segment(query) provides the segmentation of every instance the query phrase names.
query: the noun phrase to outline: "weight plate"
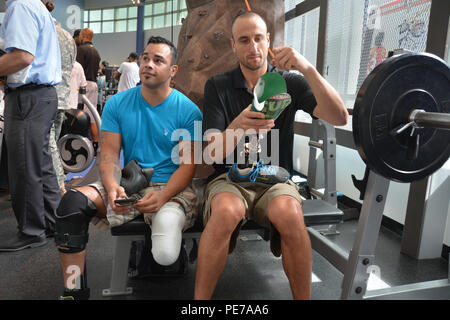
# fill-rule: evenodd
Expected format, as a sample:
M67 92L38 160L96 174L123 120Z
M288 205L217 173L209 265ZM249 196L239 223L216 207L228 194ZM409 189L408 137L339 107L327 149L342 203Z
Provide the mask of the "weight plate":
M390 134L393 130L409 123L408 116L413 109L421 109L429 112L450 113L450 67L439 57L426 53L417 54L407 53L387 59L373 70L362 84L356 99L353 112L353 132L355 144L360 155L369 168L373 171L389 179L400 182L410 182L422 179L430 175L440 168L448 159L450 155L450 130L446 130L430 128L420 128L414 131L419 135L417 150L412 147L416 144L416 139L410 137L411 129L406 130L400 134ZM417 151L417 158L411 157L412 152Z

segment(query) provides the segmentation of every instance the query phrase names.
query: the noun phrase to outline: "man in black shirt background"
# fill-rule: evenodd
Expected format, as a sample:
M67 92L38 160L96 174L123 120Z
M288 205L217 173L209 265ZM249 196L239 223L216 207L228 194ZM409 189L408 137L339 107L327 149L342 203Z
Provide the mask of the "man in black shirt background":
M312 256L310 240L304 222L300 196L296 185L291 181L276 184L269 187L253 186L247 187L228 181L224 160L228 155L226 145L231 143L235 148L239 140L234 137L228 142L226 130L253 130L257 132L277 130L279 134L278 141L271 141L271 132L267 135L268 145L277 144L280 151L278 164L292 174L293 125L296 111L301 109L334 125L345 125L348 118L347 110L337 92L304 57L290 47L273 48L274 58L269 66L267 58L270 41L266 23L257 13L247 12L233 19L231 45L239 61L239 66L235 69L213 77L205 85L203 130L210 144L219 141L223 141L223 152L215 152L211 154L214 164L215 172L206 188L203 218L205 227L200 240L196 276L195 299L207 299L211 298L218 280L225 266L228 253L232 252L241 226L245 219L252 219L271 228L271 250L276 257L281 255L284 269L289 281L294 299L310 299L312 264ZM277 120L265 119L264 114L250 110L253 97L253 90L259 78L267 72L279 72L284 78L293 101L283 112ZM301 75L280 70L299 70ZM216 129L217 132L209 133L209 129Z

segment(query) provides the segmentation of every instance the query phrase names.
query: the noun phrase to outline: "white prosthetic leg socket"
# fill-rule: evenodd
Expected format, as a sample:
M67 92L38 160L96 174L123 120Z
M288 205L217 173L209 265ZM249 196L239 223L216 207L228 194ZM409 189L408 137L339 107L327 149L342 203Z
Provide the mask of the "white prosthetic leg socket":
M158 212L151 217L151 226L152 254L156 262L161 265L166 266L175 263L180 253L182 238L182 230L186 219L184 210L180 204L173 202L168 202L162 206Z

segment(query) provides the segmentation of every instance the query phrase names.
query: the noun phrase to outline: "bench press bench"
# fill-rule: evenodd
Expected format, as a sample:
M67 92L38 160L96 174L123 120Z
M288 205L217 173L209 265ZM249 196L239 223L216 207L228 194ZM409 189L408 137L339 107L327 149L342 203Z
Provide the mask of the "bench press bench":
M132 294L132 288L127 286L129 261L132 242L145 239L145 231L146 227L142 214L135 219L123 225L111 228L111 233L114 239L114 253L112 271L109 289L104 289L102 293L105 296L111 296ZM342 222L343 216L343 212L334 206L320 199L305 199L303 206L304 219L307 227L321 225L334 225ZM256 234L261 236L264 240L269 241L269 229L250 220L241 227L240 235ZM200 239L203 228L201 221L196 221L195 225L183 233L183 239ZM200 186L199 192L203 192L204 186ZM200 213L197 220L201 220Z

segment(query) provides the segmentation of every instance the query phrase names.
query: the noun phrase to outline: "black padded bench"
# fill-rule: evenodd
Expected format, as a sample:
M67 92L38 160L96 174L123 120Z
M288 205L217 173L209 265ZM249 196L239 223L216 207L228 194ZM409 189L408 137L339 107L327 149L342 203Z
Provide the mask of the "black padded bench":
M132 287L127 287L128 275L128 267L131 247L133 241L144 240L146 227L143 217L141 216L123 225L111 228L111 233L114 238L115 244L115 248L110 285L110 289L103 289L103 296L110 296L132 294ZM303 210L305 223L307 227L322 225L335 225L343 221L343 212L336 207L323 200L317 199L306 199L303 204ZM257 234L267 241L269 240L269 230L253 221L248 221L241 229L240 235L253 234ZM203 228L200 217L194 225L183 233L183 239L200 239ZM201 180L195 181L197 195L202 202L204 185Z

